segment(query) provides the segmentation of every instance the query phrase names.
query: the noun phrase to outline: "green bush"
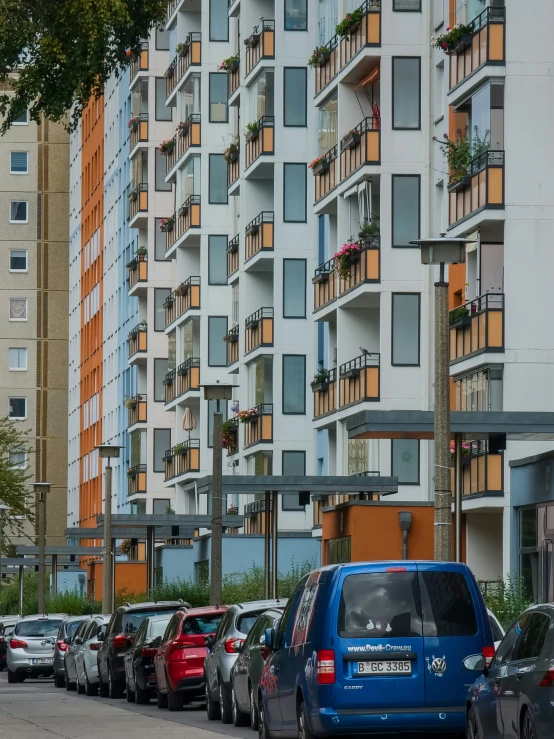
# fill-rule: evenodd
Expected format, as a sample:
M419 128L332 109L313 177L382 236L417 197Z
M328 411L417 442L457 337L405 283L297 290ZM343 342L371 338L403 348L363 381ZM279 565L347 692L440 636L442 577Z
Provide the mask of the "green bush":
M65 613L69 615L82 615L101 612L101 603L92 599L84 598L76 591L65 592L54 595L49 593L47 583L46 592L46 613ZM0 614L4 615L19 614L19 589L18 578L13 578L9 583L0 589ZM24 594L23 603L23 615L30 615L38 612L38 573L26 573L24 577L23 590Z
M534 603L533 599L527 591L523 578L517 575L512 576L508 572L504 581L500 581L494 588L489 586L483 594L486 606L494 613L504 628L508 630L521 613Z

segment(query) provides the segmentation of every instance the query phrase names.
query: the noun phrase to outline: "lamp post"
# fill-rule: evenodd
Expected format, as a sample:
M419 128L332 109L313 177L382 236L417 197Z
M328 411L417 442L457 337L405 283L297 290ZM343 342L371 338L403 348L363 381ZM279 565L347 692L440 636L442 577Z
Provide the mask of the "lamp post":
M38 601L38 611L41 615L45 613L45 588L46 566L45 548L46 546L46 496L51 487L51 483L45 482L34 482L33 488L38 497L39 509L39 518L38 541L39 552L38 556L39 564Z
M465 246L473 241L463 238L450 238L441 233L440 237L416 240L409 243L420 246L422 264L440 266L439 281L435 283L435 351L434 374L434 451L435 455L434 526L434 554L436 560L447 561L452 559L452 519L451 508L450 413L449 338L448 283L445 278L445 264L465 263ZM457 489L455 503L456 531L459 539L461 527L461 503L460 492Z
M5 517L10 509L10 507L4 504L0 504L0 588L2 583L2 558L3 536L3 529L4 525Z
M222 602L222 518L223 514L222 497L222 413L220 409L220 400L232 400L234 386L217 383L212 385L200 385L204 390L204 400L215 400L217 404L214 414L213 431L213 455L212 488L211 542L210 575L210 604L219 606Z
M111 458L119 458L121 446L113 445L99 445L94 447L99 451L99 457L107 460L105 471L104 521L104 551L103 574L102 603L103 613L112 613L113 609L113 593L114 587L113 564L112 537L111 533L112 527L111 523L112 483L112 468L110 464Z

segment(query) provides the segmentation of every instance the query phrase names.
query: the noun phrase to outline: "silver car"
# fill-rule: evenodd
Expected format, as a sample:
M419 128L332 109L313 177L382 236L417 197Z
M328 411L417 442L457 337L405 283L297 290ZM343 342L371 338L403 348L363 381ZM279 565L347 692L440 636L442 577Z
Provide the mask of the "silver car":
M84 692L86 695L91 696L98 694L98 686L99 680L98 673L97 654L102 642L98 641L97 637L100 632L105 629L112 615L94 615L83 634L78 638L82 643L75 653L75 668L77 680L77 688L78 692Z
M16 624L12 635L8 638L7 655L8 683L22 682L28 677L53 676L53 658L56 639L60 625L67 616L63 614L42 615L29 616L22 619Z
M55 644L53 661L54 671L54 680L56 688L61 688L65 687L65 679L66 675L65 664L65 655L77 630L78 626L89 617L85 616L73 616L67 618L61 623Z
M287 599L259 601L237 604L229 608L222 619L215 637L206 637L207 654L204 665L205 675L206 703L207 716L209 720L221 719L223 723L230 723L232 718L231 683L230 673L245 640L251 628L259 616L270 608L275 607L281 608L286 605Z

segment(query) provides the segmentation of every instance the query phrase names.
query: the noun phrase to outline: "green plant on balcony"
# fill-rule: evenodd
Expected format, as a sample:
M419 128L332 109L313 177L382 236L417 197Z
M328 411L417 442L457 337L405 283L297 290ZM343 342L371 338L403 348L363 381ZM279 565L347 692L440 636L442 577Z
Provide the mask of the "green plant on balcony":
M237 436L236 438L237 423L235 419L229 419L224 421L222 425L222 442L224 448L232 447L236 446Z
M137 473L137 469L136 467L132 467L127 469L127 475L129 478L133 478L136 477Z
M351 270L353 266L359 259L361 251L359 244L347 241L338 252L334 254L335 264L335 270L339 277L344 280L348 280L351 275Z
M223 60L218 67L218 71L232 72L238 69L239 63L239 55L234 55L230 57Z
M258 409L254 407L249 409L238 412L236 417L240 423L245 424L254 421L259 417L259 413Z
M251 122L247 124L245 130L245 134L247 141L249 141L257 139L259 135L261 129L261 125L260 121L254 121L256 122Z
M239 152L239 137L234 137L232 141L229 145L224 151L224 157L225 161L229 164L238 160Z
M184 56L186 52L187 52L189 47L189 43L183 42L181 42L177 44L175 48L175 52L180 56Z
M329 376L329 370L320 367L314 375L313 379L310 384L312 391L316 392L317 391L324 388L322 386L328 384Z
M168 515L175 515L175 510L170 506L169 505L166 509L165 513Z
M356 9L345 16L345 17L336 27L336 33L343 38L351 35L362 25L364 14L361 8Z
M135 270L138 264L138 263L137 259L134 258L130 260L130 261L126 263L126 267L131 270Z
M441 150L447 161L449 177L449 184L452 185L460 182L462 178L468 176L472 160L480 156L490 148L490 131L487 130L483 138L480 137L478 127L475 125L473 137L469 138L469 130L467 126L465 130L457 129L455 139L450 139L448 134L444 134L444 140L439 140L435 136L433 140L437 141Z
M377 216L370 216L370 219L365 219L358 233L358 237L363 240L368 237L377 236L380 234L380 230L379 219Z
M469 317L469 310L462 306L449 311L449 325L451 326L455 324L464 318Z
M175 140L176 139L172 138L163 142L159 145L158 149L161 154L165 156L171 155L174 149L175 145Z
M324 46L320 47L317 47L312 53L307 62L308 66L313 67L319 67L326 63L330 56L330 52L328 48Z
M143 246L140 246L136 251L136 256L140 257L139 258L139 261L145 261L145 257L147 256L148 252L147 248Z
M440 49L446 54L450 56L462 41L465 41L472 37L473 31L471 25L459 23L452 28L448 27L444 33L432 39L431 44L434 48Z
M238 515L238 506L236 505L230 505L227 510L227 515Z
M173 449L175 455L179 454L183 454L187 452L189 447L187 442L183 442L175 445Z
M139 332L146 332L147 330L147 324L146 320L141 320L143 321L140 321L137 327Z
M132 539L125 539L121 542L120 546L120 550L122 554L129 556L131 552L132 546Z
M172 231L175 223L175 216L168 216L170 217L161 220L158 227L161 232L168 232Z
M462 442L462 457L470 457L472 450L470 442ZM455 458L455 442L452 440L450 443L450 447L451 461L454 462Z
M138 128L139 122L139 118L137 117L133 117L129 119L128 124L128 129L131 131L136 131Z
M136 201L138 197L139 192L139 188L137 187L133 189L127 194L129 201Z
M128 397L124 399L124 406L129 409L133 409L137 406L137 402L136 398L132 397Z

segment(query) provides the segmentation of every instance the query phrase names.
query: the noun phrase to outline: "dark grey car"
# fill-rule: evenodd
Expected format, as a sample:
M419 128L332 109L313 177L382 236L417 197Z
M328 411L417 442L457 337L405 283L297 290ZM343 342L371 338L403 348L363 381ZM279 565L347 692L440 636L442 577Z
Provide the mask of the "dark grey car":
M66 673L65 664L65 655L79 625L85 620L89 619L89 616L76 616L66 618L60 626L56 640L53 659L55 687L62 688L65 686L65 677Z
M232 687L231 696L233 725L238 726L243 726L250 723L253 730L258 730L258 686L265 660L270 652L265 645L265 629L277 629L280 620L285 606L282 608L271 608L260 615L252 627L236 660L231 670L231 679Z

